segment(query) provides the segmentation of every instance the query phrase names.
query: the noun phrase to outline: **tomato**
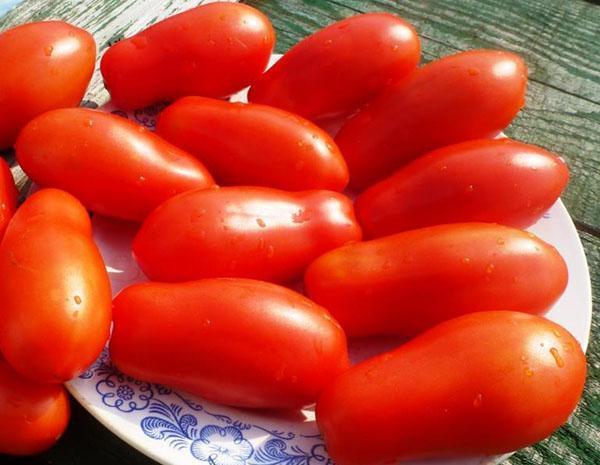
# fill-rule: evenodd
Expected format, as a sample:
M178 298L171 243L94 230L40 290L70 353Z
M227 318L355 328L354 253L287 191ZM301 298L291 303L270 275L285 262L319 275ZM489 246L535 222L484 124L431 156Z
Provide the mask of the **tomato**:
M414 69L419 62L420 44L416 31L410 24L391 14L379 13L369 13L355 16L335 23L315 33L297 44L291 49L250 88L249 101L278 107L301 115L311 120L315 120L348 114L371 99L386 86L398 80Z
M64 432L68 424L70 413L68 397L63 386L56 384L36 384L22 377L11 369L5 361L0 358L0 454L23 455L33 455L44 451L50 448Z
M190 191L167 201L150 214L141 227L133 243L133 252L141 268L151 280L172 282L212 277L241 277L283 282L298 277L313 259L325 252L349 242L361 240L361 231L354 218L351 201L339 193L318 190L293 193L262 187L224 187L226 188Z
M52 109L78 106L90 81L95 65L96 46L92 35L81 29L60 21L47 21L24 24L0 33L0 148L6 148L13 144L20 129L35 116Z
M142 127L120 117L103 112L80 108L57 110L43 114L32 121L22 130L16 143L16 156L25 173L35 182L43 186L64 189L77 197L88 209L101 214L129 220L140 221L163 201L181 192L196 188L213 186L214 181L203 165L191 155L179 149Z
M46 189L33 194L17 211L10 223L0 246L0 350L11 366L23 376L39 382L55 383L67 381L82 371L98 357L109 335L111 316L111 293L109 281L102 259L92 239L90 219L87 212L78 200L62 190Z
M549 435L567 420L581 396L586 374L585 356L579 344L567 330L545 318L514 312L483 312L463 316L438 325L399 348L361 363L335 379L319 398L316 410L317 422L325 440L328 452L337 465L381 465L413 458L469 456L505 453L530 445Z
M527 80L527 68L521 58L511 53L487 50L474 50L449 56L433 62L417 70L374 100L346 123L338 134L336 140L349 166L352 186L363 189L389 175L395 170L413 159L431 150L467 140L494 136L509 124L524 103Z
M489 140L482 139L453 145L439 149L422 156L384 180L374 185L358 197L355 203L356 214L366 235L370 237L378 237L406 230L439 224L472 221L499 223L513 226L526 227L534 223L558 198L568 182L569 172L564 162L557 156L541 148L507 139Z
M176 102L161 113L157 125L157 133L172 143L191 153L203 162L221 184L269 186L289 190L326 189L341 191L348 182L348 170L343 157L333 140L325 131L296 115L268 106L227 102L200 97L187 97Z
M136 378L171 386L216 402L240 407L261 408L297 408L314 402L325 385L349 366L345 335L326 310L294 291L271 283L243 279L221 278L174 284L146 283L127 287L114 300L114 327L110 347L111 359L120 370Z
M17 198L18 194L11 171L4 159L0 158L0 242L2 238L10 220L16 209Z
M114 104L125 109L141 108L159 101L170 101L188 95L202 95L210 97L223 97L231 95L252 83L265 69L274 46L275 34L269 19L259 11L247 5L223 2L218 2L197 7L166 19L144 30L132 37L119 42L108 49L101 61L101 71Z
M566 287L568 274L565 262L555 248L527 232L503 226L481 223L465 223L436 226L404 232L374 240L350 245L334 250L316 259L306 271L305 284L309 296L318 303L326 307L340 323L349 336L363 336L382 333L412 336L431 326L465 313L499 309L538 313L546 311L560 296Z

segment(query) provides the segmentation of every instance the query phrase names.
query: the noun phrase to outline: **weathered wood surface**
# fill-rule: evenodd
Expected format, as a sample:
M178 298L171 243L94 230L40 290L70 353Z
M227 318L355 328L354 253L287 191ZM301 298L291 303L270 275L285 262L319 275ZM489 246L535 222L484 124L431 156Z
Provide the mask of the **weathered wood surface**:
M443 55L472 48L502 48L520 53L530 65L530 80L527 105L507 131L511 137L543 146L562 155L571 167L571 183L563 198L576 223L586 250L596 302L600 299L600 6L581 0L250 0L246 1L269 15L278 31L277 51L283 52L300 39L328 23L359 12L370 11L396 12L416 25L422 39L424 60L428 61ZM199 3L191 0L26 0L0 19L0 30L27 21L54 18L67 20L94 33L101 52L114 40L132 33L156 20ZM596 305L588 355L589 376L583 401L570 422L550 438L511 457L505 464L570 464L592 465L600 462L600 308ZM18 462L25 464L77 465L82 464L149 464L153 463L112 435L78 406L74 406L74 417L68 432L58 446L43 456ZM86 98L100 104L107 98L100 77L96 75Z

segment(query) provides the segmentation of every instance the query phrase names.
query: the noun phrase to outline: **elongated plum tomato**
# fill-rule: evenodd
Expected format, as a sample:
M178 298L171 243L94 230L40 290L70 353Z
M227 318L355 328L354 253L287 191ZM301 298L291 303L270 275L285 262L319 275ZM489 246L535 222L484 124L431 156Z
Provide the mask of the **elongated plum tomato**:
M9 222L16 209L17 198L18 194L11 171L4 159L0 158L0 241L1 241Z
M113 102L119 107L129 109L144 107L159 101L171 101L187 95L201 95L211 97L223 97L231 95L249 85L261 75L267 65L274 45L275 35L269 19L259 11L247 5L224 2L218 2L200 6L168 18L110 47L102 58L101 71Z
M536 314L546 311L560 296L566 287L568 276L566 264L556 249L530 233L504 226L481 223L460 223L435 226L401 233L336 249L316 259L307 270L304 280L308 295L319 304L325 306L340 323L349 336L364 336L376 334L394 334L412 336L443 321L466 313L498 309L513 310Z
M326 310L294 291L274 284L244 279L222 278L173 284L147 283L127 287L114 300L114 328L110 344L111 359L122 371L139 379L169 385L220 403L241 407L260 408L297 408L314 402L325 385L349 366L345 335Z
M96 359L108 339L111 319L111 290L104 264L91 236L91 223L87 212L80 202L66 192L54 189L44 189L32 195L18 210L11 221L0 246L0 350L12 367L24 376L38 382L55 383L67 381L77 375Z
M81 29L61 21L47 21L26 24L4 31L0 35L0 148L6 148L13 144L20 129L35 116L52 109L78 106L90 81L95 65L96 46L92 35Z
M153 280L171 282L213 277L241 277L283 282L299 277L312 260L327 251L361 238L361 231L355 220L351 201L341 194L330 191L317 190L292 193L280 190L261 187L226 187L218 189L196 190L184 193L161 204L143 223L133 243L133 252L144 273Z
M339 465L381 465L414 458L468 456L506 453L532 444L548 436L567 420L581 396L586 374L585 356L579 344L566 329L542 317L513 312L500 311L470 314L440 324L391 352L380 355L357 365L334 380L318 399L316 411L317 421L331 458Z
M389 177L366 190L356 199L355 206L357 216L365 234L370 237L379 237L406 230L439 224L473 221L489 222L521 227L526 227L534 223L558 198L568 182L569 172L564 162L557 156L541 148L507 139L490 140L482 139L453 145L436 150L418 158Z
M63 386L58 384L43 384L33 383L12 370L4 360L0 359L0 454L21 455L32 455L45 451L55 444L67 427L70 415L69 401Z
M423 66L379 96L344 125L336 138L349 167L352 187L363 189L391 174L395 170L420 155L437 148L472 139L491 137L497 134L510 123L524 103L527 80L527 68L521 58L511 53L488 50L473 50L446 57Z
M335 23L317 32L298 43L291 49L250 88L249 101L277 107L293 112L312 120L318 120L350 113L371 99L386 86L402 78L417 66L420 55L420 43L416 32L410 24L392 14L378 13L369 13L355 16Z
M220 184L247 185L259 185L291 190L326 189L341 191L348 182L348 170L343 157L332 138L323 130L304 119L282 110L262 105L234 103L200 97L187 97L179 100L161 113L157 125L157 133L172 143L191 153L204 163Z
M43 186L64 189L77 197L88 209L101 214L128 220L141 221L163 201L181 192L196 188L204 188L214 185L214 181L203 165L191 155L165 141L143 127L118 116L98 111L80 108L57 110L43 114L32 121L22 130L15 146L17 159L25 172L33 181Z

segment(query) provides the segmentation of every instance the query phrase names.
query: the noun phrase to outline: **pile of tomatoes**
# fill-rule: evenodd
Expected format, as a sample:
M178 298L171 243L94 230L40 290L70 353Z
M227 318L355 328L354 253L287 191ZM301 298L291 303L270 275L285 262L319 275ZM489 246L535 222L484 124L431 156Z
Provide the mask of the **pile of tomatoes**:
M562 295L568 280L566 264L555 248L522 229L535 222L558 198L568 181L568 169L559 157L541 148L497 136L525 103L527 65L513 53L480 49L456 54L419 67L420 43L413 26L391 14L363 14L335 23L300 42L265 72L276 39L270 22L261 12L241 4L213 3L176 15L110 47L100 62L106 86L116 107L130 110L165 101L172 102L160 115L155 133L113 114L77 107L92 76L97 48L88 32L59 21L26 24L0 33L0 147L14 147L20 167L41 188L16 209L16 188L4 160L0 170L0 453L35 454L53 445L67 425L70 410L62 383L78 375L96 359L110 337L111 361L126 374L241 408L296 409L316 402L317 421L331 456L339 465L378 465L409 458L503 453L539 441L565 422L580 398L587 368L580 345L565 329L540 316ZM92 236L89 212L140 223L132 253L151 282L128 286L112 300L109 278ZM406 344L350 367L346 338L384 334L404 336ZM225 98L249 85L249 104L231 103ZM306 296L293 289L302 278Z

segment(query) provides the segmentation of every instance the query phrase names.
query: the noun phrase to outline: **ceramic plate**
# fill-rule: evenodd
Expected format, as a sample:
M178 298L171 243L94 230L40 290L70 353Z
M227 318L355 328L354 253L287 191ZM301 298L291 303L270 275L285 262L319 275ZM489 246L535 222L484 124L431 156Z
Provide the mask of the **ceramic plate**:
M315 423L313 410L309 408L292 416L279 416L226 407L162 386L134 379L118 372L111 363L106 349L87 371L67 385L72 395L96 418L119 437L151 458L166 465L331 465ZM583 249L575 228L560 199L530 230L546 241L556 246L566 261L569 272L569 284L562 297L546 316L567 328L585 348L587 344L591 321L591 290L588 270ZM136 231L136 225L96 216L92 219L95 239L105 260L115 294L125 286L146 280L131 256L131 242ZM351 356L356 361L393 347L399 341L388 338L378 338L373 340L350 344ZM107 106L105 110L120 114L152 129L161 106L128 114ZM431 465L456 465L495 464L505 457L473 457L456 460L441 460L425 462ZM241 93L234 100L244 100L245 94Z

